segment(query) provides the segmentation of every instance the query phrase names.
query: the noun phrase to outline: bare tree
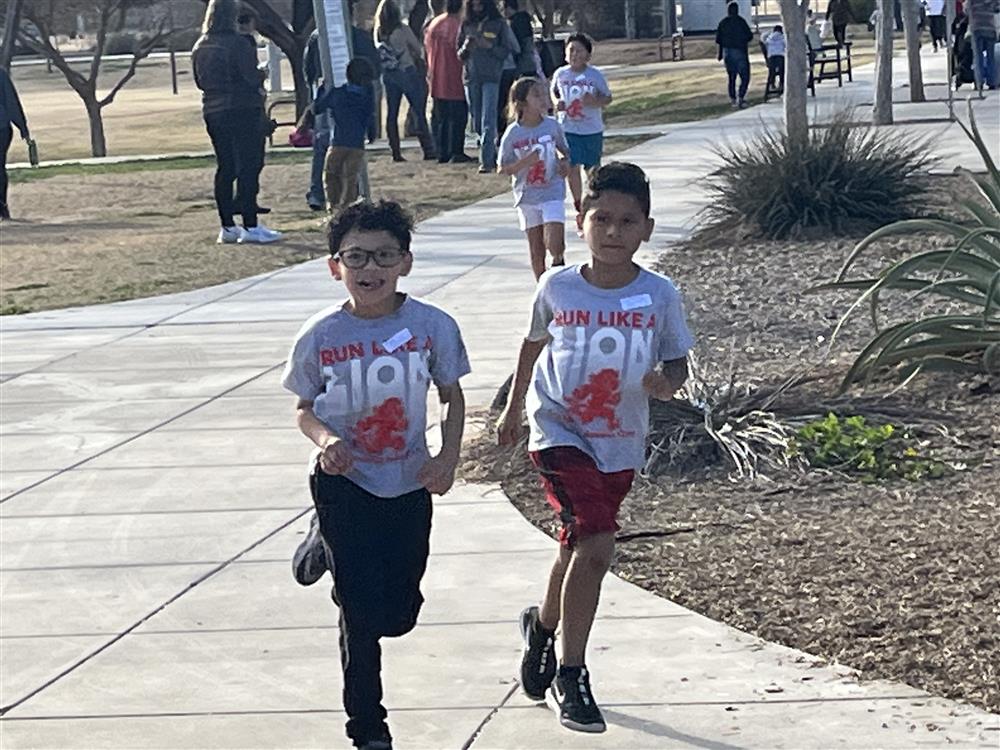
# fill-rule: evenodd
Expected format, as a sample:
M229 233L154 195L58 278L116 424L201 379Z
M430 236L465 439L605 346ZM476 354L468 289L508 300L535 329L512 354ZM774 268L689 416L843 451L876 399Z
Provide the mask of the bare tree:
M0 48L0 68L9 69L13 55L14 45L20 21L20 9L22 4L22 0L8 0L5 12L5 17L4 36Z
M98 95L98 80L111 24L121 9L122 0L92 0L88 3L65 0L50 0L43 2L26 3L22 10L24 19L30 22L31 29L22 24L17 35L26 45L47 58L64 76L69 84L83 101L89 120L91 140L91 154L96 157L107 156L107 146L102 114L104 108L110 105L121 90L135 75L138 65L156 47L168 39L173 32L167 29L165 20L161 21L153 31L139 40L127 69L103 96ZM85 74L75 70L53 42L52 19L56 10L63 14L89 10L96 10L96 40L91 59ZM131 0L131 5L137 5L136 0Z
M919 0L901 0L908 66L910 102L922 102L926 101L923 84L920 51L919 6Z
M892 69L894 13L893 0L877 0L878 19L876 33L876 60L874 101L872 120L874 125L887 125L893 123L892 86Z
M785 124L790 146L804 146L808 140L808 121L806 101L809 66L808 53L808 44L805 32L806 18L809 6L809 0L779 0L783 27L786 38L786 61L783 96Z

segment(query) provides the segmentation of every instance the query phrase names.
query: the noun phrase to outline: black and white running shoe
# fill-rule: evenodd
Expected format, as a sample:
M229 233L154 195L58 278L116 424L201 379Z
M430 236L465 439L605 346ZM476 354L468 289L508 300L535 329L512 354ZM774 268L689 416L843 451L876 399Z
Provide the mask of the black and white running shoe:
M540 702L545 700L545 695L556 673L555 636L554 632L545 630L539 621L539 609L536 605L527 608L521 613L519 622L521 635L524 641L524 648L520 671L520 679L523 692L531 699Z
M554 710L563 726L576 731L591 733L600 733L606 731L606 724L602 714L594 699L589 682L589 673L586 667L561 667L546 697L548 705Z

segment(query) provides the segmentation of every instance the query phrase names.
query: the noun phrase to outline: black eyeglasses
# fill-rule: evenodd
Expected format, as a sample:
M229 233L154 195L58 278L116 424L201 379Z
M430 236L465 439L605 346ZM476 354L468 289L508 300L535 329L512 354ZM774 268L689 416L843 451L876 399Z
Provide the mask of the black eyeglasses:
M338 252L335 257L346 267L353 270L364 268L368 263L372 259L378 267L389 268L399 264L407 252L394 246L372 250L365 250L357 248L352 248Z

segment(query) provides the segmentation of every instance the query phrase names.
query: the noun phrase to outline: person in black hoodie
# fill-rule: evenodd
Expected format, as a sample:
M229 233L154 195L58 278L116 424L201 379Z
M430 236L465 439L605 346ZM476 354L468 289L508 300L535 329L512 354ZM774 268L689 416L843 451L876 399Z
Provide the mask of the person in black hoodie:
M739 5L735 2L728 5L727 15L718 25L716 36L716 43L719 47L717 60L724 61L728 76L728 93L732 106L742 108L746 106L745 98L750 79L750 67L747 47L754 37L747 23L739 14ZM738 93L736 89L736 79L738 75L740 81Z
M6 69L0 68L0 220L11 219L7 202L8 198L8 179L6 167L7 154L13 138L13 126L17 127L23 140L28 140L30 136L26 118L16 90Z
M258 68L255 50L237 30L238 4L233 0L209 0L202 32L191 53L195 83L202 92L203 117L217 160L214 193L221 224L217 242L222 243L268 243L281 239L281 234L258 223L256 209L259 151L265 119L263 110L264 104L260 91L265 73ZM234 178L241 201L236 207L233 196ZM238 227L233 219L238 207L244 226Z

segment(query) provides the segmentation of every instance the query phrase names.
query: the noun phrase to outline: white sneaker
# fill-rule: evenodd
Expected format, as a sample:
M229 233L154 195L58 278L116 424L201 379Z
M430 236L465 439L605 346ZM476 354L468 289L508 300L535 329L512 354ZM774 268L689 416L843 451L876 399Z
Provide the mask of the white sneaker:
M268 228L262 224L258 224L258 226L248 229L244 229L242 235L238 241L242 244L268 244L282 239L282 233Z
M241 242L245 231L240 227L235 225L231 227L221 227L217 240L217 244L232 244Z

